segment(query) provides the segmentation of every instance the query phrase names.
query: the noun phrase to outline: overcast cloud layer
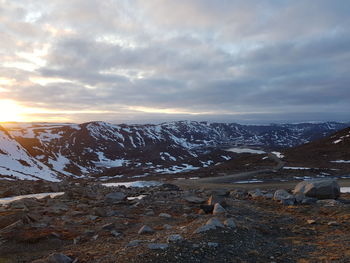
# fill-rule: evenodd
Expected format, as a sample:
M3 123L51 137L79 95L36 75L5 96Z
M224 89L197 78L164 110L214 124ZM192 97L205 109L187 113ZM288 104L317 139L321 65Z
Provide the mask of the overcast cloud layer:
M350 1L340 0L243 0L239 1L229 0L132 0L128 1L106 0L52 0L48 1L0 0L0 98L15 100L25 106L38 109L49 109L57 115L72 121L104 120L114 122L137 122L185 119L250 122L332 120L349 121L350 99Z

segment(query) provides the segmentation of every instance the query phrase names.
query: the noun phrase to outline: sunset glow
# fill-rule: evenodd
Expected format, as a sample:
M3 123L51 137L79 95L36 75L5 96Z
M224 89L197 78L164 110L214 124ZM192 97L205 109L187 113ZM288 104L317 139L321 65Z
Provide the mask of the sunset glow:
M0 100L0 122L21 122L26 121L24 116L25 114L25 108L21 106L15 102L11 100Z

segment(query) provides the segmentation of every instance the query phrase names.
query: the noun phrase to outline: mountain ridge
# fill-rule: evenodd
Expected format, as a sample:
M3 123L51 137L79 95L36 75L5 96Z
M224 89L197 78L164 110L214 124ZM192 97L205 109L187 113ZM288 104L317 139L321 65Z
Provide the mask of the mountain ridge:
M168 173L173 174L205 167L234 158L235 154L224 151L225 147L238 146L247 146L266 149L285 148L291 147L321 138L348 126L347 123L328 122L324 123L277 124L267 125L245 125L234 123L218 123L187 121L168 122L160 124L138 124L134 125L122 124L118 125L100 121L80 124L54 123L8 124L5 131L33 158L48 167L57 174L75 178L108 172L110 176L123 176L124 173L132 171L134 176L142 177L153 173L162 174Z

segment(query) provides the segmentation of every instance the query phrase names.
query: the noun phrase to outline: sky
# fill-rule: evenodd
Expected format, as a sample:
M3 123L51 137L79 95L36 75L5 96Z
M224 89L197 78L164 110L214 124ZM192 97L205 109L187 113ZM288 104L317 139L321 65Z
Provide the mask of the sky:
M199 120L250 123L315 121L349 121L350 101L350 1L342 0L189 0L69 0L0 0L0 121L30 121L83 122L101 120L116 123L139 123L178 120Z

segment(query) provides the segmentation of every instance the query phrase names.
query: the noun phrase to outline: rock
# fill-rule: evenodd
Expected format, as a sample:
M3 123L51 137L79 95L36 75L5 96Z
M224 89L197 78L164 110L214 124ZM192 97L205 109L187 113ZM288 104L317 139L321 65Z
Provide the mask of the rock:
M199 204L201 204L205 202L205 199L195 196L186 196L188 197L184 197L183 199L190 203Z
M229 218L224 221L224 225L229 228L236 228L236 225L233 219L231 218Z
M163 250L168 248L168 244L158 243L150 243L148 246L149 249L154 250Z
M174 243L179 242L183 240L183 237L182 236L178 234L173 234L175 235L170 235L167 240L169 243Z
M224 198L222 197L215 196L211 195L208 200L207 203L207 205L215 205L217 203L221 204L223 206L227 205L226 204Z
M143 226L143 228L142 226L138 232L138 234L150 234L154 233L154 230L150 227L146 225Z
M142 244L142 240L134 240L130 241L126 246L129 247L135 247L139 245L141 242Z
M253 198L255 198L262 197L263 195L263 194L260 189L254 189L256 190L249 191L248 194L250 196Z
M47 259L47 263L71 263L74 261L71 258L63 254L59 253L54 253L56 254L51 254Z
M285 199L281 200L282 205L289 206L291 206L295 204L295 199L293 198L289 199Z
M310 205L315 204L318 200L317 198L305 197L301 202L301 204L306 205Z
M298 203L302 203L305 198L306 198L304 194L302 193L297 193L293 196L295 197L295 201Z
M211 247L215 248L219 246L219 244L215 242L209 242L206 244L210 247Z
M163 229L168 230L172 229L173 227L172 226L168 224L164 224L163 227Z
M218 218L211 218L211 219L207 221L205 225L198 228L195 232L196 233L200 233L208 231L214 229L220 228L224 228L224 226L220 221Z
M126 195L122 192L114 192L107 194L105 197L105 202L113 204L114 203L118 203L122 201L126 200Z
M317 222L314 220L310 219L306 221L308 222L306 223L311 224L315 224Z
M278 189L280 190L275 191L273 199L278 201L287 200L293 200L293 202L295 201L295 197L287 192L287 191L283 189Z
M104 225L100 228L103 230L113 230L115 228L115 224L113 223L109 223Z
M330 221L329 223L328 221L328 226L339 226L340 224L336 221Z
M263 197L267 199L273 199L273 194L271 193L265 193L267 194L263 194Z
M336 180L332 179L314 179L312 180L304 181L297 184L293 192L294 194L301 193L308 197L313 197L319 199L335 199L339 197L340 195L340 188Z
M146 211L145 215L150 216L154 216L155 214L153 210L149 210L147 211Z
M217 202L214 206L213 213L213 215L225 214L226 212L226 210L218 203Z
M111 233L114 237L118 237L122 235L123 234L115 230L112 230Z
M165 213L161 213L160 212L159 217L168 218L169 219L173 217L169 214Z

